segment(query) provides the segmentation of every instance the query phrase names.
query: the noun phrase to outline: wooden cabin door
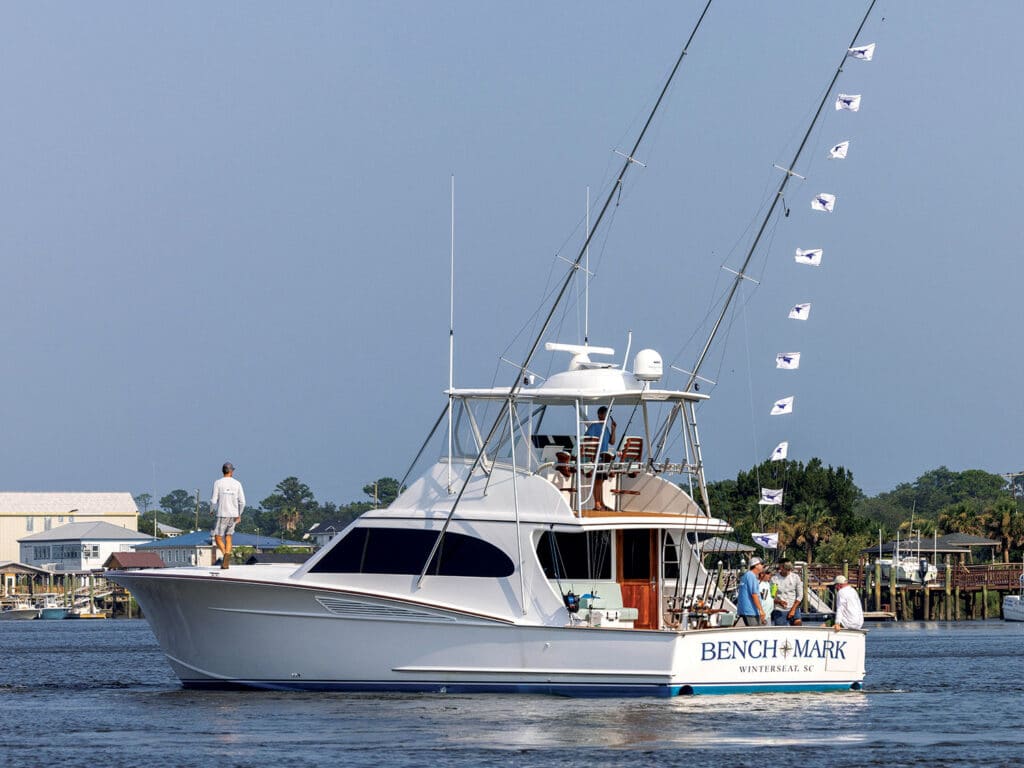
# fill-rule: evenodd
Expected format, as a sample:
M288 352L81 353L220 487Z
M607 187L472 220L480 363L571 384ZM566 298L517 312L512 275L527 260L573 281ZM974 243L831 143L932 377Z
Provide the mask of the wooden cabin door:
M657 629L659 624L657 562L657 530L627 530L617 532L617 570L624 606L637 608L638 618L633 626L643 629Z

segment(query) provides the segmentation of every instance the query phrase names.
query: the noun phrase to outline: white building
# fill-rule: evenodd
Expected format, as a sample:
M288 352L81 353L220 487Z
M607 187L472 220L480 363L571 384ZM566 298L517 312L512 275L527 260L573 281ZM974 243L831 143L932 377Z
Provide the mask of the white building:
M130 493L126 492L99 493L85 492L0 492L0 560L18 560L20 555L18 540L40 532L45 532L68 523L91 522L105 522L134 531L138 530L138 510Z
M101 521L97 522L75 522L37 533L19 539L20 553L19 562L57 572L67 572L99 569L112 553L134 551L134 546L152 541L152 537L127 528Z

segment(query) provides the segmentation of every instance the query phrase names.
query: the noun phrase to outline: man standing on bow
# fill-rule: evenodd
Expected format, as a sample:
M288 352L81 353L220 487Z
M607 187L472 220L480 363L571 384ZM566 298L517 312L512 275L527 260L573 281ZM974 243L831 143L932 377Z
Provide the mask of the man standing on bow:
M223 476L214 483L210 506L215 518L213 534L215 544L222 554L221 569L228 569L232 547L232 538L236 525L240 520L245 504L244 492L241 483L233 477L234 467L231 462L225 462L222 467Z

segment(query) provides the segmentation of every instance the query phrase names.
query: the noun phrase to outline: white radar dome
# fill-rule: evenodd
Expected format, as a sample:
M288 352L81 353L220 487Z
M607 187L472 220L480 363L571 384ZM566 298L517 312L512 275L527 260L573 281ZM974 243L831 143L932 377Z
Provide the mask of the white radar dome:
M663 375L663 369L662 360L660 354L652 349L644 349L637 352L634 361L634 375L637 380L642 381L657 381L661 379Z

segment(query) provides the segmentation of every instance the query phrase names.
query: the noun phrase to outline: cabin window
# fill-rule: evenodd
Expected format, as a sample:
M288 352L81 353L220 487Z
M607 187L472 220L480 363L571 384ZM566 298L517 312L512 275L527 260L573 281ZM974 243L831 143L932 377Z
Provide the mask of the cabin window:
M311 568L310 572L329 573L364 573L406 575L419 575L438 536L438 532L419 530L379 528L355 528ZM427 571L429 575L492 578L508 577L514 572L514 564L506 554L492 544L465 534L449 532L443 537L440 547Z
M610 580L612 576L610 549L610 531L590 531L579 533L545 531L537 545L537 555L542 568L547 578L563 580Z

